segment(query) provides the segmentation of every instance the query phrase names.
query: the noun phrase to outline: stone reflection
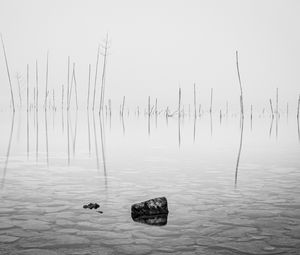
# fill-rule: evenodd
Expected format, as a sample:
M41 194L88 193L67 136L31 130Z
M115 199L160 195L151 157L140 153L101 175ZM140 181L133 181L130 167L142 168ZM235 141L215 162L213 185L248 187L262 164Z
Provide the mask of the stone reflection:
M131 214L133 221L138 222L144 224L156 226L162 226L167 225L168 214L163 214L147 216L136 216L133 214Z

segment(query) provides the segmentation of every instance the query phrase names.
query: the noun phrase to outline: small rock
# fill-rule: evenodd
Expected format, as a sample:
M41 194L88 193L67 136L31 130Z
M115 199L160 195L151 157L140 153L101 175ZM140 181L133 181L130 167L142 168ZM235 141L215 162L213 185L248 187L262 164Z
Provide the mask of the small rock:
M98 213L103 214L103 211L97 211Z
M97 209L101 206L99 204L95 203L89 203L88 205L84 205L83 208L85 209L89 208L90 209Z
M164 214L168 214L168 208L167 199L164 197L158 197L160 198L156 198L145 201L144 202L138 203L132 205L131 210L132 218L135 218L139 216L159 215Z

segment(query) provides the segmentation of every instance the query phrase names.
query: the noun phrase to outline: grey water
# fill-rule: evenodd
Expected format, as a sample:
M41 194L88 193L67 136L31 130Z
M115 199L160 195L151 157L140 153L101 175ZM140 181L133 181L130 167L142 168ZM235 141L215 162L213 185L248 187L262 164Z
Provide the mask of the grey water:
M295 116L277 116L273 119L267 115L255 114L252 120L247 115L242 122L238 115L219 116L206 114L195 119L191 116L167 118L161 115L150 117L130 113L121 118L117 113L100 116L96 113L84 111L46 111L42 110L37 111L9 113L1 112L0 135L0 254L287 254L299 254L300 244L300 139L299 124ZM130 210L132 204L160 196L168 197L169 212L166 224L159 226L133 221ZM96 201L100 206L101 214L94 210L85 210L82 205Z

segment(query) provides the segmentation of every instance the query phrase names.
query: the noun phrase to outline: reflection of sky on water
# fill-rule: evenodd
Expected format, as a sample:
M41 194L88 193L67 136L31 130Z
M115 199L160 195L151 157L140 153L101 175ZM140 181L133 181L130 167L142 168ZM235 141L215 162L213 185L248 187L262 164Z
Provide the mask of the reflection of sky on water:
M248 242L256 242L261 239L259 244L253 245L254 253L267 247L273 247L279 253L283 247L276 247L276 243L283 239L297 240L294 227L298 221L297 217L299 202L299 129L296 118L260 116L254 115L252 120L247 115L241 124L239 117L212 115L206 114L196 120L183 115L179 122L176 117L166 119L164 115L149 117L141 114L137 117L133 113L120 118L117 114L101 116L83 111L64 113L64 117L60 111L53 114L40 111L36 117L32 111L26 118L19 118L19 111L14 114L1 113L0 144L2 175L2 186L1 195L5 202L0 206L0 211L11 207L12 214L3 216L6 221L14 217L25 219L29 217L48 222L51 231L63 231L64 227L51 221L51 211L57 207L62 208L54 217L63 218L70 213L68 217L75 236L82 230L81 224L100 224L99 228L115 235L116 239L123 237L129 244L139 232L148 241L149 249L158 250L170 244L176 252L182 251L187 244L180 246L172 241L175 237L193 243L191 249L196 252L202 244L213 249L217 246L228 247L232 241L237 242L241 239ZM130 215L130 204L163 195L168 198L170 212L167 224L162 224L164 219L141 219L133 222ZM104 215L84 217L81 207L86 202L99 202ZM164 225L162 230L157 230L163 242L154 244L151 225ZM87 229L86 238L93 244L92 226ZM242 242L235 249L244 251L247 247ZM11 236L19 228L28 231L17 224L11 231ZM43 237L38 241L43 243L49 236ZM15 242L22 246L25 239ZM129 234L129 238L122 236L124 231ZM239 236L234 235L234 231L241 231ZM237 172L237 162L241 150ZM108 246L114 250L116 246Z

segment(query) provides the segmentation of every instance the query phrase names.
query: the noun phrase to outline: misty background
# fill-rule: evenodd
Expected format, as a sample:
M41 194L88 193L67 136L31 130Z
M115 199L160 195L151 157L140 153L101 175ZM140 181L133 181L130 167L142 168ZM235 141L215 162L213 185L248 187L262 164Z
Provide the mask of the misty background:
M231 1L125 1L67 0L63 1L53 0L49 1L33 0L0 0L0 32L4 38L17 106L18 102L16 72L24 76L21 84L24 104L26 97L26 65L30 64L30 96L33 101L33 88L35 84L35 60L39 65L39 101L41 106L44 102L45 86L46 54L49 50L49 90L55 89L56 104L60 104L62 83L66 89L67 79L67 57L71 56L71 63L75 61L80 107L86 107L88 80L88 64L92 64L92 76L91 91L93 90L97 49L99 43L103 44L108 32L110 45L107 67L105 104L110 97L114 109L121 104L123 96L126 96L126 107L146 106L149 95L153 103L157 96L159 107L175 107L178 99L178 86L182 88L183 104L193 104L193 83L197 86L197 103L201 103L204 110L209 110L210 88L214 88L214 110L225 109L226 101L229 101L229 110L239 110L239 86L236 72L235 51L239 50L239 64L244 91L245 109L249 112L250 104L254 104L254 111L260 111L265 107L269 112L269 98L275 99L277 87L279 91L279 109L284 112L288 101L292 111L296 112L296 105L300 89L300 15L300 2L295 0ZM1 48L0 61L0 108L9 107L10 97L9 86L3 52ZM101 76L103 60L102 55L99 63L97 103L99 106Z

